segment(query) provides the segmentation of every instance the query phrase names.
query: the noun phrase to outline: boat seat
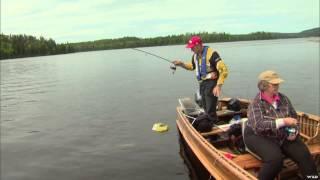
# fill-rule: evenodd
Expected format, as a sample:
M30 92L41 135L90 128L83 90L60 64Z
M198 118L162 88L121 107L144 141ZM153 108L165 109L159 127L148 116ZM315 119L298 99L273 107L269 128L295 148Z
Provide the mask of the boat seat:
M211 131L209 132L201 133L201 135L205 137L207 136L214 135L222 133L227 132L229 128L232 124L225 124L221 125L215 125L213 126ZM232 111L233 114L230 115L234 116L232 115L237 115L237 113L240 114L243 112L241 111L237 111L239 112ZM241 118L241 122L244 123L242 122L248 119L246 118ZM228 113L231 110L227 110ZM226 114L225 112L224 114ZM218 112L217 113L218 115Z
M231 124L224 124L222 125L215 125L213 126L211 131L209 132L201 133L201 135L205 137L207 136L219 134L227 131L229 128ZM243 109L239 111L235 111L227 109L223 109L225 110L220 110L216 112L219 119L219 117L231 116L240 115L246 112L247 111Z
M200 115L198 114L204 111L195 103L194 102L191 98L181 98L177 101L179 101L180 106L182 110L186 115L193 116Z
M243 114L245 110L235 111L227 109L223 109L225 110L220 110L216 111L218 117L230 116L239 115Z
M219 133L227 132L228 128L229 130L230 124L226 124L224 125L217 125L213 126L211 131L209 132L204 132L200 134L205 137L212 135L221 134Z
M240 155L239 155L232 160L238 165L244 169L256 169L261 167L262 163L262 162L253 155L251 153ZM320 153L320 144L314 144L312 145L308 145L308 148L312 156L319 155ZM284 165L292 163L293 162L289 159L285 159L284 164Z

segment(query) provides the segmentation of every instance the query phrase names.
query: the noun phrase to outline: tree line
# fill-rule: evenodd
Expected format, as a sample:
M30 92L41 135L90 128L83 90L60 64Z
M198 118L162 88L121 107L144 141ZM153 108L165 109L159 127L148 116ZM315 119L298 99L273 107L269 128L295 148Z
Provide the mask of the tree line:
M189 33L177 35L171 35L162 37L148 38L126 37L115 39L108 39L93 41L74 43L71 44L76 52L81 51L90 51L101 50L114 49L127 48L144 47L155 46L174 45L185 44L189 39L193 35L197 35L201 36L202 40L207 43L216 42L240 41L249 40L256 40L273 39L272 33L262 32L257 32L245 35L233 35L226 33L215 33L201 32L199 33Z
M211 33L205 32L193 33L189 33L177 35L172 35L161 37L148 38L128 37L113 39L106 39L75 43L65 43L57 44L54 40L41 37L39 39L33 36L23 35L8 35L0 34L1 45L0 52L0 59L6 59L24 57L48 55L63 54L68 53L88 51L102 50L126 48L130 48L154 46L174 45L185 44L192 35L197 35L201 36L204 43L237 41L260 40L287 38L294 38L312 36L320 36L320 27L308 30L297 33L280 33L260 32L256 32L248 34L233 35L226 33L217 33L215 32Z
M69 53L74 52L73 47L68 43L57 44L53 39L46 39L43 37L37 38L33 36L25 35L8 35L0 34L0 40L1 44L0 49L0 59L5 59L25 57L38 56L51 55Z

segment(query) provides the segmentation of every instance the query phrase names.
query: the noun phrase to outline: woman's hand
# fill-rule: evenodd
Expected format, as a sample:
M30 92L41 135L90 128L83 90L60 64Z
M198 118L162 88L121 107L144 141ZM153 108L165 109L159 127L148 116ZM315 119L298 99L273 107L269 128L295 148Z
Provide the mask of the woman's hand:
M285 125L290 127L294 128L295 125L296 127L298 122L297 119L289 117L283 119ZM295 140L298 134L299 133L297 129L295 127L295 132L293 133L287 132L289 133L287 139L287 140L291 141Z
M284 124L287 126L296 126L297 124L297 120L295 118L287 117L288 118L283 118Z

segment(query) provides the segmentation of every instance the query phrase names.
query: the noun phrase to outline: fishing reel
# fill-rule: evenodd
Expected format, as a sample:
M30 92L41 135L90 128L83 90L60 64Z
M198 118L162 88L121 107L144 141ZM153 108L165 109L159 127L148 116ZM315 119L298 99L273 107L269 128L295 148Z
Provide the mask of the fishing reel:
M171 65L170 68L172 70L172 74L174 74L177 68L176 65Z
M297 129L294 127L286 127L285 130L288 136L296 135Z

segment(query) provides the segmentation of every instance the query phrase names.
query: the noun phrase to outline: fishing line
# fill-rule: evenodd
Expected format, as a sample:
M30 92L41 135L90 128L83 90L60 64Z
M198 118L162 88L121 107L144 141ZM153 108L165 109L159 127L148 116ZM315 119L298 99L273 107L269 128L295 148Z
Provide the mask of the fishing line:
M172 69L174 74L174 71L175 73L176 67L172 62L172 61L168 59L158 55L139 49L133 48L131 49L142 52L147 54L158 58L168 62L171 64L173 64L173 66L170 66L170 69Z
M164 60L170 63L173 63L168 59L155 54L142 50L134 48L131 49L138 51L143 52L145 53L153 56Z

